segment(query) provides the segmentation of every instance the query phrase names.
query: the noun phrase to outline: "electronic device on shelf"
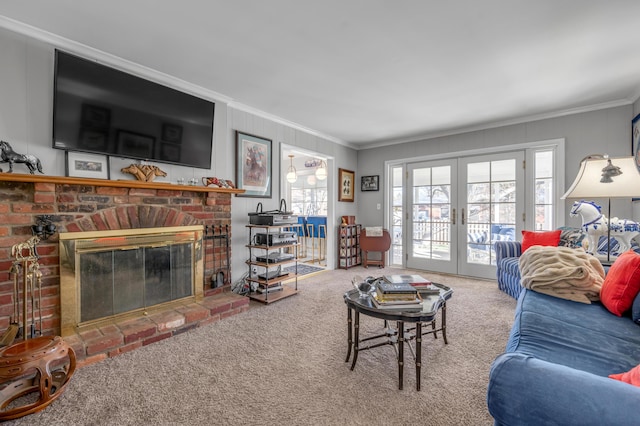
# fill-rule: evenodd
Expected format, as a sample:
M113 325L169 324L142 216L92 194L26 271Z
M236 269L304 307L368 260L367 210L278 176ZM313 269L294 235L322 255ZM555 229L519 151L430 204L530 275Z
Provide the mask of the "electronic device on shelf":
M256 262L273 263L277 263L286 261L293 260L295 256L293 254L285 253L274 252L267 255L256 256Z
M270 280L276 278L289 275L289 272L286 272L282 270L282 265L280 265L276 270L272 270L261 274L258 274L257 277L261 279L266 279Z
M296 232L290 231L282 231L284 232L270 233L256 233L255 238L255 243L259 245L270 245L268 246L277 245L293 244L297 243L297 236Z

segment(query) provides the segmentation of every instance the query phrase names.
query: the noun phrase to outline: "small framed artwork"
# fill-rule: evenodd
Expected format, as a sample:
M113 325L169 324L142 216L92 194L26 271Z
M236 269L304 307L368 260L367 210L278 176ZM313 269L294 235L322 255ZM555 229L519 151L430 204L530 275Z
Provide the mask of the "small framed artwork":
M73 152L65 151L66 163L66 176L73 177L78 177L104 179L110 179L109 162L109 157L105 155L82 153L84 152Z
M148 159L153 157L155 139L153 136L136 133L122 130L118 130L117 135L117 153L122 156L143 159Z
M354 202L354 189L355 173L352 171L340 168L339 171L338 182L339 184L338 201L350 202Z
M236 194L236 196L267 198L272 198L272 140L242 132L236 130L236 176L237 188L246 190L243 194Z
M175 143L181 143L182 135L182 126L177 125L168 123L163 123L162 130L162 139L165 141Z
M370 176L362 176L361 179L361 191L378 191L379 189L379 175L372 175Z
M640 145L639 147L640 141L640 113L633 118L632 123L632 154L635 160L636 166L640 172Z

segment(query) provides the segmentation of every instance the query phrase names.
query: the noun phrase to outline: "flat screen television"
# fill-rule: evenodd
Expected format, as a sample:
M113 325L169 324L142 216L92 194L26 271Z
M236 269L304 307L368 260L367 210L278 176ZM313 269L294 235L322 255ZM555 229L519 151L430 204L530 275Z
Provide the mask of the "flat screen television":
M56 50L55 61L53 123L53 148L101 154L119 157L161 162L206 169L211 168L215 103L80 57Z

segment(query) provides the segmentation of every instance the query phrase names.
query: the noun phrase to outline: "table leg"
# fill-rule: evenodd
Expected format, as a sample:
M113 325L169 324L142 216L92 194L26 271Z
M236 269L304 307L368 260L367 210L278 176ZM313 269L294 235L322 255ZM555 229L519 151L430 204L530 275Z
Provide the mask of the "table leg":
M420 392L421 378L421 360L422 330L422 323L418 322L416 325L416 357L415 361L416 375L416 390Z
M399 390L403 390L403 376L404 354L404 321L397 321L398 333L398 363L399 385Z
M352 310L349 308L347 308L348 313L347 318L347 322L348 328L347 332L348 344L348 349L347 356L345 362L347 362L350 358L353 343L352 336Z
M443 337L444 343L448 345L446 334L446 301L442 304L441 313L442 322L441 329Z
M354 330L353 346L354 350L354 356L351 367L350 369L353 370L356 364L357 359L358 355L359 345L359 312L355 311L355 318L353 330Z

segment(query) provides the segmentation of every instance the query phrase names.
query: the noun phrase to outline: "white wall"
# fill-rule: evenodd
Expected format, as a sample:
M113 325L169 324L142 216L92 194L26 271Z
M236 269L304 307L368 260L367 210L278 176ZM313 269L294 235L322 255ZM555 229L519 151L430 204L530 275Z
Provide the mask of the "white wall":
M633 105L618 107L513 125L402 144L358 151L358 174L369 175L379 174L383 182L385 161L405 159L409 162L418 157L492 147L513 145L564 138L566 143L565 182L567 188L573 181L578 171L580 160L589 154L606 153L613 157L631 155L631 121L633 117ZM376 203L383 203L383 191L378 192L358 193L361 201L358 205L358 214L363 224L370 226L383 223L384 210L376 210ZM612 215L628 218L632 216L631 204L627 201L612 201ZM567 201L565 224L572 226L580 225L579 219L567 217L571 201ZM606 200L595 200L602 203ZM640 217L634 217L637 221Z
M54 49L60 46L0 28L0 57L2 61L0 76L0 139L9 142L17 152L35 155L41 160L45 174L53 176L65 176L65 160L64 151L52 148L52 120L54 61ZM204 176L216 176L235 181L235 130L240 130L273 140L273 186L271 199L232 197L232 281L241 278L247 268L244 262L248 254L246 230L244 225L248 223L247 213L255 210L256 204L261 201L265 210L277 209L281 198L279 177L280 170L280 143L322 153L331 159L329 165L337 171L328 180L335 190L335 176L339 167L355 170L357 163L357 152L352 149L256 115L229 107L226 102L211 98L209 93L194 93L216 102L214 126L214 149L211 169L207 170L163 164L157 164L168 173L167 178L158 178L157 181L175 182L178 177L200 179ZM356 210L355 203L341 203L335 202L333 222L341 215L354 215ZM129 164L134 161L113 158L111 179L132 179L119 171L124 163ZM335 257L335 244L330 244L328 254L332 262ZM109 64L102 52L96 52L103 62L118 68L117 64ZM86 47L80 52L75 52L65 45L65 50L84 56ZM18 164L15 172L26 173L26 169L21 171ZM157 81L154 75L142 76ZM176 88L180 89L184 82L176 83Z

